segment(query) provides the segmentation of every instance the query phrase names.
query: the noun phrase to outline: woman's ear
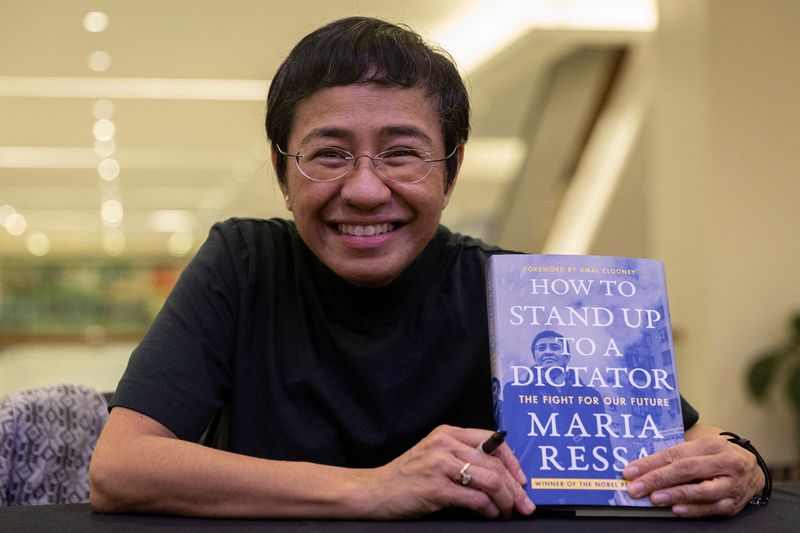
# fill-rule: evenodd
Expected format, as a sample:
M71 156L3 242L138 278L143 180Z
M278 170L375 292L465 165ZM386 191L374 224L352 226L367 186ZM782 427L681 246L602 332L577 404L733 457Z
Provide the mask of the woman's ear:
M277 163L279 155L275 145L271 145L271 157L273 169L276 175L285 203L287 210L292 211L290 198L287 186L283 182L277 175L278 172L277 167Z
M444 192L443 206L442 209L444 209L448 204L455 187L461 166L463 162L464 154L464 147L465 146L461 145L456 149L456 153L452 156L457 160L457 165L453 176L450 180L446 189Z
M276 146L272 144L271 143L270 147L271 159L273 168L277 173L277 162L278 154Z

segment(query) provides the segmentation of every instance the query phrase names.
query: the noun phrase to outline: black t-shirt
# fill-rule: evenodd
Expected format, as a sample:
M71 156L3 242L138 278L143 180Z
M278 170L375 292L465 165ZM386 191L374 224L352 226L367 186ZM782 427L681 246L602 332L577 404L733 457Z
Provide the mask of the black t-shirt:
M205 441L240 454L282 460L298 460L353 467L369 467L384 464L407 450L439 424L494 428L485 297L485 263L490 254L507 252L441 227L420 256L396 279L385 287L365 289L348 284L323 265L303 243L291 222L281 220L232 219L215 225L200 251L188 265L147 334L133 354L111 404L132 408L160 422L182 439L198 441L207 429ZM698 414L687 404L683 405L686 428L695 422Z

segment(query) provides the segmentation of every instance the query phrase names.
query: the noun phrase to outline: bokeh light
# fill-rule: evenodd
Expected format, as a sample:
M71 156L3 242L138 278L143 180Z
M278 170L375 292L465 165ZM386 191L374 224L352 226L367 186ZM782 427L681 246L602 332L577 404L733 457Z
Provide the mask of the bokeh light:
M97 72L103 72L109 69L111 66L112 61L111 56L108 52L101 50L97 50L90 53L87 59L87 64L90 70Z
M32 255L39 257L46 255L50 250L50 246L51 246L49 237L44 233L40 231L32 231L26 238L25 243L28 250Z
M108 119L99 119L94 123L92 131L96 140L105 142L113 139L116 131L115 123Z
M98 165L98 173L101 178L106 181L111 181L115 179L119 176L120 172L120 165L116 159L107 158L100 161Z
M91 33L97 33L102 32L107 29L109 22L109 17L105 13L97 11L91 11L84 16L83 25L85 30Z

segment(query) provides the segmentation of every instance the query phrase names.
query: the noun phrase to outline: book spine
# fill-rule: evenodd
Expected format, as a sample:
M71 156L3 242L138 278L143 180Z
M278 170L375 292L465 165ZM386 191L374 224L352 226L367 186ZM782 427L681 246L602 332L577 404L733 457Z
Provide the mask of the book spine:
M495 427L502 430L502 422L500 410L500 397L502 393L502 384L500 380L501 372L500 363L497 353L497 342L496 335L495 320L497 313L495 308L497 304L494 297L495 265L494 257L490 257L488 261L486 280L486 299L488 322L488 334L490 357L490 364L492 380L491 382L493 406L493 412L495 416Z

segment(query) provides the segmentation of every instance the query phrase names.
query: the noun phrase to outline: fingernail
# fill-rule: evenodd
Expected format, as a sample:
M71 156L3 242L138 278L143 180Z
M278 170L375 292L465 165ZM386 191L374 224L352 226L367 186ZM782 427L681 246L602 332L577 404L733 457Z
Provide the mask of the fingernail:
M527 478L523 471L519 469L516 474L517 480L521 485L526 486L527 484Z
M629 484L628 489L629 494L634 498L638 498L644 495L644 483L636 481Z
M651 501L657 505L661 505L669 503L670 498L668 493L661 492L656 492L651 495Z
M685 515L689 513L689 509L688 506L684 505L676 505L672 507L672 512L677 515Z
M523 510L525 514L531 514L535 509L536 508L534 504L530 499L530 498L526 496L525 500L523 502Z
M639 473L639 468L635 466L627 466L623 471L623 477L630 479L635 478Z

